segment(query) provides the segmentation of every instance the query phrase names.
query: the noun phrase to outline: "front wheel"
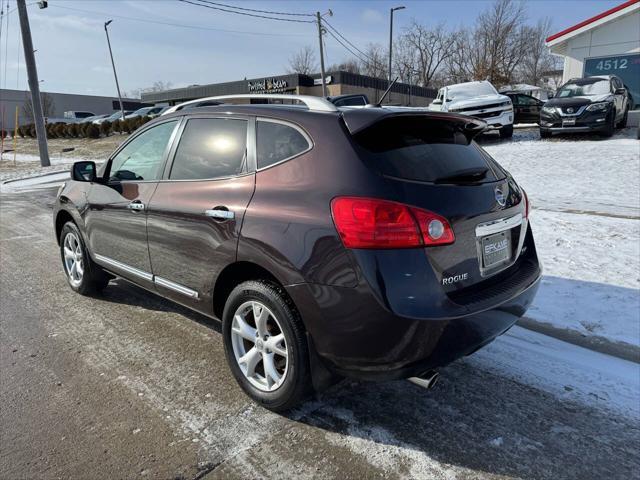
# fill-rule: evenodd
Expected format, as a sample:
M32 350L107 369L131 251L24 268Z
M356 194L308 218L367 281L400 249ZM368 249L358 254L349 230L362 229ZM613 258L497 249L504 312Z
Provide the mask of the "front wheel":
M264 281L248 281L237 286L228 297L223 314L223 337L227 362L237 382L249 397L266 408L275 411L289 410L301 401L311 390L311 384L307 343L302 323L292 303L280 286Z
M615 118L616 114L615 110L612 110L607 118L607 122L606 127L602 130L601 135L602 136L607 138L613 136L613 135L615 131Z
M626 127L628 119L628 115L629 109L628 107L625 111L624 115L620 122L616 125L616 128L621 129Z
M513 125L509 125L504 127L503 127L499 130L500 138L511 138L513 135Z
M92 293L101 291L108 285L110 277L96 264L91 259L84 245L81 234L77 226L72 222L67 222L63 227L60 236L60 251L64 270L68 283L73 290L83 295L87 295Z

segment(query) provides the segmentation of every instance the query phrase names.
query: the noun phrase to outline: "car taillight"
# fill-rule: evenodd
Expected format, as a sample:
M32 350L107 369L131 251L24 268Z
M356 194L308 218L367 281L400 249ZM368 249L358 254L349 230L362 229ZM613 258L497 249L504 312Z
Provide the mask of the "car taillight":
M391 201L359 197L338 197L332 201L331 208L335 226L346 248L366 248L385 249L443 245L455 242L455 236L447 220L443 217L432 212Z

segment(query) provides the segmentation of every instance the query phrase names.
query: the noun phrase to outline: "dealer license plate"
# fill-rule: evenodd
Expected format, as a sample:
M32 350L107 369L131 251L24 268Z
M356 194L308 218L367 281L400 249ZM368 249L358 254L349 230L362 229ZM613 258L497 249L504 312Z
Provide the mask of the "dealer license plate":
M493 267L506 262L510 259L510 236L509 232L502 232L488 236L483 237L481 241L483 265L485 269Z
M563 127L571 126L575 126L576 120L575 118L570 118L572 119L563 119L562 124Z

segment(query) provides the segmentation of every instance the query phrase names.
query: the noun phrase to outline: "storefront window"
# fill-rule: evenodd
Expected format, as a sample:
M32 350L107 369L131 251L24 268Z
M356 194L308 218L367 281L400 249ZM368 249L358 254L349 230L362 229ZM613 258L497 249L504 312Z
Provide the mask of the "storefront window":
M616 75L621 78L625 86L629 91L632 103L632 108L636 108L640 107L640 54L631 54L629 55L621 55L617 56L601 57L586 59L584 63L584 76L611 75Z

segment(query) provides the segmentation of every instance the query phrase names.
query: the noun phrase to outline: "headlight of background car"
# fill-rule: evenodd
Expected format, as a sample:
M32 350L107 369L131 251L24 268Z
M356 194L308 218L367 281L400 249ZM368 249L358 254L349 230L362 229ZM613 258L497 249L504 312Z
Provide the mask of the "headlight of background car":
M555 107L551 107L543 106L542 111L543 112L547 114L551 114L555 113L556 110Z
M602 111L606 110L609 106L610 104L606 102L602 102L598 103L595 103L590 105L585 109L588 111L594 112L595 111Z

